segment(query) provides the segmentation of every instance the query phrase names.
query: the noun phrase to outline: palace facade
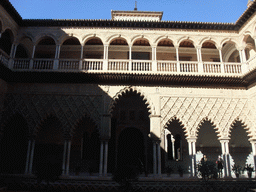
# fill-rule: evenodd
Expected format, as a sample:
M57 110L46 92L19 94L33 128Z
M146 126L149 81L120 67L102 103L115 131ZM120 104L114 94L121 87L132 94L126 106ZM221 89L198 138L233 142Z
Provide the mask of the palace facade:
M117 166L128 164L139 167L143 173L159 176L165 172L167 167L182 166L192 177L196 176L196 165L202 155L207 155L207 159L215 162L219 154L224 158L224 177L230 177L232 164L243 166L251 163L255 168L256 150L256 49L255 45L256 33L256 2L250 0L246 10L235 23L211 23L162 21L163 12L139 11L111 11L112 19L108 20L43 20L23 19L8 0L1 0L0 5L0 135L0 172L11 174L34 174L46 160L56 161L62 168L62 176L95 174L103 177L113 172Z

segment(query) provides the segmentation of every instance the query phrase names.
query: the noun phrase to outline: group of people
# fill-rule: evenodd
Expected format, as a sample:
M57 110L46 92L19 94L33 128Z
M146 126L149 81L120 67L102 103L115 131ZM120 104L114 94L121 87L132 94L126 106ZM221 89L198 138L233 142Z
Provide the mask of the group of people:
M223 167L224 162L220 155L219 154L217 161L216 159L216 164L218 171L218 176L221 177L222 177L222 173ZM205 156L204 154L201 160L201 163L208 161L207 160L206 154Z

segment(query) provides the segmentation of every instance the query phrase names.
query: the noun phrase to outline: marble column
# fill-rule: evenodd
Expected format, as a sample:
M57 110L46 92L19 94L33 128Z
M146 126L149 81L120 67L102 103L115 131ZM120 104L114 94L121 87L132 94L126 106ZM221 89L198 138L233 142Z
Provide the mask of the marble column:
M254 172L256 169L256 140L252 140L251 142L250 140L252 147L253 158L254 166Z
M189 139L188 142L189 155L190 161L190 175L191 173L190 177L196 177L196 139Z
M99 173L100 176L107 176L107 171L108 155L108 140L101 140L100 153L100 158Z
M32 139L31 144L30 161L29 159L29 169L28 174L32 174L33 161L34 155L35 141L36 140Z
M132 71L132 46L129 46L129 64L128 71Z
M220 139L222 152L224 163L224 177L231 177L231 171L230 160L229 147L228 142L229 144L229 140L225 139L222 139L221 141Z

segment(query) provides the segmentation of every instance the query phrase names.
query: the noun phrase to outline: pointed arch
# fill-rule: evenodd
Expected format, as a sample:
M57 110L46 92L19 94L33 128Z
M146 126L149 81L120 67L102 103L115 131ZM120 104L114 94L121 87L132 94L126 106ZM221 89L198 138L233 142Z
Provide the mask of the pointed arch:
M250 137L248 133L246 126L243 122L236 119L232 124L230 130L230 138L229 143L230 149L230 153L236 165L240 165L240 166L244 167L248 156L252 151L252 149L250 141Z
M242 118L238 117L234 119L230 125L225 131L230 138L231 134L231 133L234 126L237 122L240 122L243 127L246 131L248 137L250 138L252 137L251 133L253 132L252 128L250 128L247 124Z
M90 114L84 114L79 118L78 118L74 124L74 126L70 129L68 134L72 137L74 136L74 133L79 126L79 122L80 124L83 120L87 119L90 123L92 125L94 125L98 132L99 130L100 132L100 128L99 125L94 121L96 120L92 118L91 119Z
M167 161L172 160L176 161L180 161L186 159L188 154L187 153L187 148L188 146L186 136L186 132L184 126L180 120L175 116L171 118L170 119L166 124L164 130L164 141L165 145L166 157Z
M221 144L219 140L218 133L214 124L211 120L212 119L204 118L200 123L197 130L197 137L196 146L197 150L202 152L202 154L206 155L208 160L214 161L217 159L218 155L221 155Z

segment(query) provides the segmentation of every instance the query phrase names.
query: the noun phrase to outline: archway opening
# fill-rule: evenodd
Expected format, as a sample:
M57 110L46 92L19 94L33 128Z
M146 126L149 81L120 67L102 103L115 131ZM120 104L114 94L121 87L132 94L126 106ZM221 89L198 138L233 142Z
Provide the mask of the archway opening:
M99 171L99 167L100 145L99 133L97 128L93 120L88 117L84 116L81 120L77 125L75 128L71 142L70 164L70 171L71 175L73 174L80 175L84 175L89 174L96 173Z
M178 60L176 58L176 49L174 47L173 42L169 39L164 39L160 41L157 46L156 57L157 60L163 60L174 61Z
M60 170L62 169L63 151L64 145L63 147L64 141L64 140L61 122L56 117L51 115L46 118L40 127L40 129L35 140L35 149L34 153L33 172L36 173L40 173L44 167L50 164L59 169Z
M211 122L208 120L204 120L200 127L196 144L196 148L197 152L201 150L202 154L207 156L207 160L216 162L215 161L217 160L218 156L222 154L221 149L221 145L218 139L217 134L215 131L215 127L212 122ZM200 161L200 159L197 159L197 161Z
M29 56L28 57L28 52L24 45L20 44L17 46L16 55L15 53L15 58L28 58Z
M136 162L141 161L144 171L151 172L153 167L152 163L153 159L152 152L153 148L151 139L149 137L150 129L149 112L147 106L144 99L140 94L135 91L127 91L120 96L113 107L111 123L111 138L109 142L109 160L110 158L108 168L109 168L109 172L113 172L119 163L122 152L120 152L120 146L124 151L131 150L131 151L135 150L134 152L129 152L132 153L137 154L136 150L138 150L134 148L138 148L139 151L143 151L140 156L136 156ZM124 132L131 136L133 133L136 134L136 138L140 138L141 141L133 141L137 146L133 148L127 144L123 143L123 140L128 141L124 138ZM124 160L120 160L121 162ZM132 163L136 164L135 162Z
M49 37L48 38L47 36L40 40L40 41L37 45L35 51L34 59L35 58L55 58L56 46L55 42L53 38Z
M122 38L116 38L112 40L109 46L108 53L108 58L111 59L129 59L129 47L127 42L126 39Z
M80 59L81 57L81 45L78 39L74 37L71 37L64 41L60 48L60 59Z
M6 31L2 33L0 40L0 49L1 49L7 54L10 56L12 44L14 40L14 36L11 30L7 29L8 30L4 30Z
M235 43L231 41L224 43L222 47L222 52L223 62L234 62L239 63L241 62L239 52L236 47Z
M220 62L219 50L216 47L214 43L215 42L209 41L207 41L202 44L202 61L215 62Z
M231 155L233 159L235 164L243 167L245 166L248 155L250 154L252 150L251 145L249 141L249 138L247 134L245 129L245 125L240 121L236 121L232 126L231 132L231 136L229 144L230 154Z
M95 37L90 39L85 43L83 51L83 58L88 59L103 59L104 51L104 47L102 42L100 38Z
M186 40L182 41L179 45L179 61L197 61L197 52L195 47L194 46L193 42L190 40Z
M151 60L152 57L151 56L152 51L148 40L144 38L139 38L141 39L137 39L133 44L132 49L132 59L135 60Z
M165 139L164 137L165 145L165 166L166 166L163 171L166 171L171 167L172 170L175 170L179 165L187 169L188 169L189 164L188 147L187 141L185 137L184 131L184 127L181 122L177 119L175 117L168 125L165 130Z
M25 172L26 157L28 146L28 126L26 121L20 114L16 114L8 120L3 129L3 137L0 141L0 173L22 174Z

